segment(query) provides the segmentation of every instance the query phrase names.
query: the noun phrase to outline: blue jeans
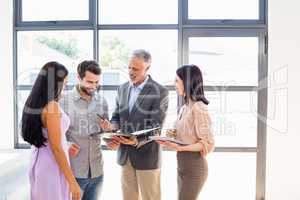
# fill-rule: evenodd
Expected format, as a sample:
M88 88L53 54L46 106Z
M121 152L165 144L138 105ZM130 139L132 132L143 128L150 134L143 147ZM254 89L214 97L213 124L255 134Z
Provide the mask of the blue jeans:
M98 176L100 177L90 178L76 178L76 179L78 183L81 188L82 192L82 196L81 200L98 200L99 197L101 193L103 182L103 176Z

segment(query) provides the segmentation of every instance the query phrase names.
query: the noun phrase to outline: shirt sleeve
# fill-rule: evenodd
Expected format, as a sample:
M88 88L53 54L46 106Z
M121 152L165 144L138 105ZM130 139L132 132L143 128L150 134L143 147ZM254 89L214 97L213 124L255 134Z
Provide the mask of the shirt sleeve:
M205 105L202 104L202 102L198 102L193 106L192 113L194 121L194 134L195 132L197 139L198 137L198 142L202 143L204 147L204 155L205 155L210 152L214 149L214 137L212 133L212 124L210 116Z

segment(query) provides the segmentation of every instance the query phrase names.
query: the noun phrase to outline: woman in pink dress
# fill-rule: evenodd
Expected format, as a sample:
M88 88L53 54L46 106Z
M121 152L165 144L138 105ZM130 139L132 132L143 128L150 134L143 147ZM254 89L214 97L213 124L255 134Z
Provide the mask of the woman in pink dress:
M69 126L69 118L59 106L58 100L67 80L68 71L64 66L56 62L49 62L43 66L34 84L31 92L25 104L22 116L22 136L24 140L32 145L32 155L29 175L30 179L31 195L31 200L80 200L80 188L75 179L72 173L69 162L68 147L65 134Z

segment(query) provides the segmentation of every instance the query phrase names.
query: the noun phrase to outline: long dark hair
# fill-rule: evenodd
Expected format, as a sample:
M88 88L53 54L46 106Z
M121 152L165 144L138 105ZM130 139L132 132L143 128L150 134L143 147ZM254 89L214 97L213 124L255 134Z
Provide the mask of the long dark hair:
M57 62L48 62L43 66L38 75L36 79L32 89L25 103L22 115L21 126L21 133L24 140L30 144L35 146L39 148L40 147L45 146L46 139L42 132L42 126L41 114L44 107L51 101L58 101L58 100L63 89L63 83L65 78L68 74L68 71L65 66Z
M206 98L204 94L203 80L202 73L199 67L195 65L183 65L183 66L177 69L176 73L179 78L183 81L185 94L185 95L184 99L187 104L189 100L196 101L202 101L205 105L209 104L209 102Z

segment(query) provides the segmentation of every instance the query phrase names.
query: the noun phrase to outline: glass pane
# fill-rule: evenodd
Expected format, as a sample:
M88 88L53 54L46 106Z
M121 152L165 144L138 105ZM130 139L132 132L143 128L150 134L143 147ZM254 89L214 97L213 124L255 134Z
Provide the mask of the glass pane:
M214 153L208 156L209 174L207 181L204 186L199 198L205 200L218 200L222 199L239 200L255 200L256 157L255 153ZM107 173L106 176L111 178L105 180L103 187L104 187L102 195L101 195L103 199L122 199L120 178L121 174L121 170L116 163L116 151L104 151L103 154L105 162L104 167L105 172ZM169 200L177 199L177 164L175 152L170 152L164 151L162 155L162 170L161 175L162 199ZM113 184L116 191L112 193L110 189Z
M18 142L21 144L27 143L22 139L22 138L20 134L21 134L20 129L21 125L21 121L23 109L26 101L30 92L30 90L20 90L18 91L17 92L17 97L18 101L17 103L18 125L17 123L18 129L18 134L19 134L18 138Z
M121 0L100 0L99 3L99 22L102 24L178 24L178 0L150 0L152 1L144 0L131 0L127 1Z
M255 200L256 180L256 153L214 153L208 156L209 171L209 175L207 180L206 185L204 185L203 191L200 195L200 199L208 200L218 200L222 199L239 200Z
M243 19L254 20L259 20L259 0L211 0L207 1L199 0L188 0L188 7L189 19L212 20L220 20L225 19L239 20Z
M169 91L169 104L168 108L167 113L163 127L163 129L169 129L174 127L174 122L176 121L177 117L177 99L178 97L176 91Z
M257 96L256 92L206 92L206 96L210 102L208 106L209 112L211 116L213 124L213 132L215 136L216 146L221 147L257 147Z
M74 84L76 81L76 72L78 63L86 59L93 59L93 35L92 31L31 31L27 32L18 32L18 84L33 84L37 74L41 68L46 62L53 61L57 61L65 65L68 69L70 73L69 76L69 84Z
M112 113L114 112L116 104L116 103L115 99L116 101L117 91L115 90L100 90L99 92L101 96L103 96L106 100L108 104L109 111L109 115L110 119L112 117Z
M23 16L23 21L46 21L79 20L89 20L89 0L22 0L22 5L23 9L22 12Z
M136 49L146 49L152 54L152 63L149 72L154 79L162 84L173 84L177 65L177 31L173 30L107 30L99 32L100 40L100 63L106 72L106 73L117 74L119 73L119 77L116 77L103 84L113 84L117 85L128 80L127 72L128 66L128 60L132 51Z
M254 86L258 85L258 38L254 37L191 37L189 40L189 62L198 65L202 69L206 85L250 85Z

